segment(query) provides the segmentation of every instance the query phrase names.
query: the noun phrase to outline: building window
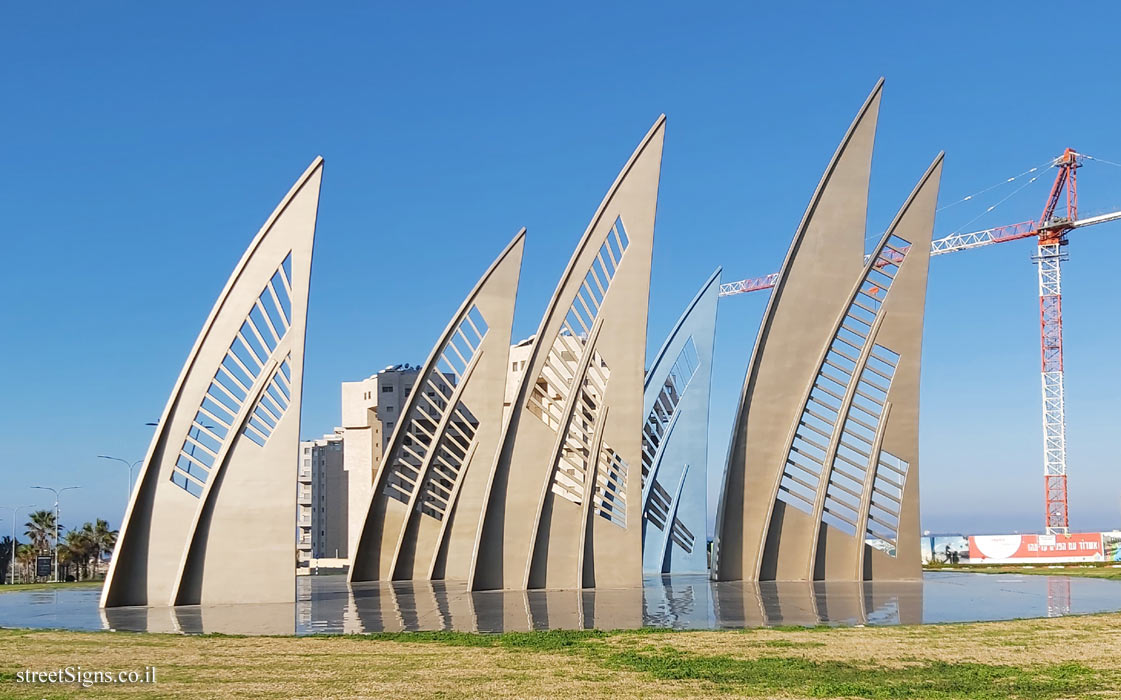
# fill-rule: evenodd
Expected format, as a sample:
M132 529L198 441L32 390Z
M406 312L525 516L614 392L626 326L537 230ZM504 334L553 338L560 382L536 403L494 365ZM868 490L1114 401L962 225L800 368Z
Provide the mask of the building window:
M382 393L392 393L394 389L392 385L387 385L382 387Z

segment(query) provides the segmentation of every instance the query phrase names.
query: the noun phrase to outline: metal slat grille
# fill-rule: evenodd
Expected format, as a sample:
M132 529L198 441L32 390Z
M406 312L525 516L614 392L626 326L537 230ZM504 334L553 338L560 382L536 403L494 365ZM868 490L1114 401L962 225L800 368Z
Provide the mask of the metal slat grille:
M414 385L410 399L409 415L397 426L400 434L387 458L387 474L383 494L408 505L417 491L421 470L432 451L436 450L426 479L427 489L418 499L418 509L433 517L442 518L447 501L436 494L445 481L454 483L462 468L462 460L473 439L477 423L468 407L459 402L452 404L450 400L479 349L488 329L487 323L474 304L467 312L443 345L423 378ZM454 411L441 434L437 435L438 427L450 411Z
M872 446L872 438L879 424L886 395L883 379L884 368L876 364L871 372L868 367L877 350L893 355L889 350L873 343L872 332L886 297L910 246L910 242L891 234L883 240L869 260L862 280L841 321L815 377L810 394L804 405L787 456L777 496L779 500L810 515L814 514L823 479L827 479L822 520L849 534L855 534L861 502L851 492L861 493ZM829 447L836 439L838 446L832 460L827 464ZM858 365L868 345L874 346L863 366Z
M237 416L249 398L249 393L290 329L292 316L290 292L291 258L289 254L266 283L244 320L216 370L184 438L170 476L172 483L199 499L220 454L228 441ZM240 433L259 446L264 446L287 409L291 399L290 378L290 354L277 366Z

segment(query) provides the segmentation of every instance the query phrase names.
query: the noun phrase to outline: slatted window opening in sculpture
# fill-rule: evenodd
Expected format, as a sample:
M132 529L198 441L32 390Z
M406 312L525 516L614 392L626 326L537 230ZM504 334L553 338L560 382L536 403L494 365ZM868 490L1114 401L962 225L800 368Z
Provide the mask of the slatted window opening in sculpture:
M909 463L885 451L881 450L877 464L871 500L871 508L865 535L874 544L878 542L888 545L880 548L895 557L898 537L899 515L902 505L901 500L909 469Z
M670 533L671 541L683 550L687 554L691 554L693 549L696 538L692 531L676 516Z
M555 432L560 428L564 410L564 400L578 366L583 343L574 336L563 333L554 340L527 404L527 409Z
M618 268L629 245L629 241L622 220L617 218L589 267L575 297L562 322L560 331L551 345L539 375L535 380L526 408L555 432L559 430L564 411L563 401L570 388L590 333Z
M643 430L642 459L642 484L644 488L649 474L653 468L658 449L676 412L681 400L699 366L699 362L693 337L691 335L683 345L669 372L645 422Z
M654 525L659 531L664 531L673 505L673 496L656 480L652 483L645 513L646 522Z
M593 352L576 397L576 403L569 418L564 440L555 466L551 490L556 494L578 505L583 503L588 470L592 465L592 457L594 434L603 406L610 370L598 352Z
M619 454L605 444L600 451L597 467L597 481L592 503L597 513L619 527L626 528L627 523L626 502L626 487L628 471L628 465Z
M877 436L882 430L887 397L899 358L898 354L879 344L873 344L854 391L854 396L845 420L826 491L825 514L822 520L849 535L856 534L867 481L867 472L871 464Z
M439 446L424 477L420 495L416 505L417 511L439 520L444 519L464 466L472 450L479 422L460 400L454 408Z
M291 395L290 383L291 379L290 354L276 367L257 404L251 413L243 431L245 436L258 445L263 447L288 407Z
M850 388L884 300L911 244L899 236L887 235L871 257L857 293L846 310L817 374L799 420L779 485L777 499L810 515L814 512L828 453ZM830 467L822 520L849 534L855 534L860 496L855 496L857 508L853 507L853 494L863 492L863 474L871 457L863 446L861 423L874 425L878 422L886 392L874 374L861 367L833 463ZM839 464L842 471L835 480L831 473ZM860 488L850 488L857 479Z
M206 482L257 380L291 326L291 258L290 253L270 278L252 306L216 371L184 439L171 474L171 481L196 498L201 497ZM290 402L290 368L286 358L275 371L249 418L244 434L262 447ZM247 430L252 423L256 436Z
M866 535L871 541L884 543L879 548L894 556L898 530L898 520L901 507L902 490L909 464L882 449L875 460L871 460L875 466L866 531ZM887 348L877 344L872 348L865 371L868 381L877 383L885 398L899 361L899 355Z
M476 306L472 305L448 338L422 380L415 385L408 399L409 413L398 429L404 431L387 461L388 469L384 494L405 504L410 502L420 479L420 472L433 447L441 439L436 433L441 422L452 407L449 402L457 386L461 383L487 332L488 325ZM474 433L474 426L468 431L458 424L458 416L471 416L465 406L460 414L458 401L455 413L444 432L452 431L462 438L465 432ZM449 455L456 452L449 439L439 446ZM447 457L444 461L453 462L453 458ZM459 472L449 464L447 468Z

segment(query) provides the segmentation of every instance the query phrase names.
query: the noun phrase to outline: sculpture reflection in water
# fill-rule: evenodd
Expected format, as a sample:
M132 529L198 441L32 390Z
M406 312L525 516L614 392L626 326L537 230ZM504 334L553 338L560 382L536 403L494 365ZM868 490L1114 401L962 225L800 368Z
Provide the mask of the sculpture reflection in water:
M288 634L353 634L409 631L516 632L557 629L633 629L644 627L683 629L737 628L782 625L853 624L921 624L923 599L921 582L711 582L704 576L678 576L647 577L643 588L618 589L469 591L463 582L374 582L348 585L340 577L300 578L296 603L247 605L181 606L174 608L102 608L103 625L109 629L171 633Z
M297 633L297 613L300 603L284 603L211 605L190 605L170 607L149 607L129 606L100 608L103 628L113 630L158 633L200 634L275 635L291 635Z
M1067 577L1049 577L1047 579L1047 617L1060 617L1071 614L1071 579Z
M920 624L923 619L923 588L921 582L730 582L715 584L713 588L716 627L733 628L783 625L854 624Z
M311 606L333 605L335 609L329 615L324 609L313 610L311 617L318 622L307 632L324 631L354 633L451 630L469 632L504 632L558 629L631 629L643 626L642 589L590 590L549 590L469 592L464 584L437 582L382 582L354 586L340 597L318 598ZM341 629L318 629L327 617L341 622Z

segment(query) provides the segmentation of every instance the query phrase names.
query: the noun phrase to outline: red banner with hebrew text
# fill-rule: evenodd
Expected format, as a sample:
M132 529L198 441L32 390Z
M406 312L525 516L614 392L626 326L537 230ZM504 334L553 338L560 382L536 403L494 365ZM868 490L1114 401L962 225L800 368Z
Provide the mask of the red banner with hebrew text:
M1104 561L1101 533L1073 533L1068 535L994 535L969 537L970 563L1005 563L1083 561Z

